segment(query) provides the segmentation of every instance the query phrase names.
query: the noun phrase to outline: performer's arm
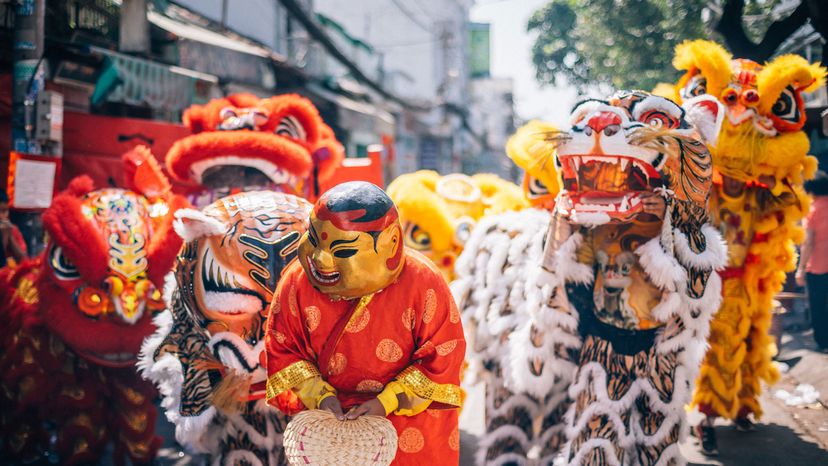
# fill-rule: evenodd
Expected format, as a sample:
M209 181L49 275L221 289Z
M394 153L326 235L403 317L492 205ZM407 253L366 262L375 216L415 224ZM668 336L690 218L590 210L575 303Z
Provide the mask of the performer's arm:
M289 390L293 392L307 408L314 409L319 408L322 401L336 394L336 390L323 379L315 362L315 357L310 348L310 344L301 321L296 287L293 278L297 275L288 272L279 283L271 307L271 311L266 324L265 347L265 356L268 375L266 390L266 398L268 403L284 411L285 406L280 406L281 400L288 397L278 396Z
M416 348L411 365L404 369L386 389L397 394L398 404L396 411L402 415L414 415L428 408L459 408L462 404L462 393L459 386L461 369L465 354L465 342L458 309L444 281L435 279L427 290L422 306L415 314L414 332Z

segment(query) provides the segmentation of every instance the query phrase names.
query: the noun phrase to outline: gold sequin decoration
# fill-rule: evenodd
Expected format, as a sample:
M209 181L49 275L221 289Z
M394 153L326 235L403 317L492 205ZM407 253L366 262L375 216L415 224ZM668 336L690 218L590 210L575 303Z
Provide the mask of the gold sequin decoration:
M369 309L365 308L360 314L359 316L356 316L349 321L345 329L346 332L351 333L357 333L363 330L367 327L371 317Z
M450 435L448 440L449 448L454 451L459 451L460 445L460 436L459 429L455 428Z
M405 329L409 330L413 330L415 325L415 311L411 308L407 308L402 315L402 322Z
M318 307L314 306L309 306L304 309L306 324L309 332L313 332L317 329L321 319L321 312Z
M403 356L402 350L397 343L390 339L383 339L378 343L376 350L376 356L380 361L391 363L399 361Z
M427 290L426 294L423 317L423 322L427 324L431 322L436 314L437 304L437 299L436 292L431 288Z
M462 399L461 390L458 385L450 384L441 384L434 382L430 379L418 369L410 365L397 376L396 380L414 392L418 397L453 406L462 407Z
M17 289L14 295L28 305L36 304L39 300L39 293L32 280L28 277L23 277L18 283Z
M329 363L328 372L330 376L335 376L343 373L347 366L347 359L345 355L341 353L335 353L331 358Z
M398 442L398 446L399 450L405 453L416 453L422 450L425 446L424 437L420 430L414 427L408 427L399 435Z
M457 346L457 340L453 339L436 346L436 351L439 356L446 356L452 352Z
M302 382L312 377L321 375L316 367L308 361L298 361L269 376L266 385L266 399L270 400L287 390L297 386Z
M295 286L291 285L289 293L289 303L288 301L290 311L293 316L298 317L299 315L299 311L297 293Z
M359 382L356 387L356 392L369 393L380 393L384 387L382 383L377 380L367 379Z

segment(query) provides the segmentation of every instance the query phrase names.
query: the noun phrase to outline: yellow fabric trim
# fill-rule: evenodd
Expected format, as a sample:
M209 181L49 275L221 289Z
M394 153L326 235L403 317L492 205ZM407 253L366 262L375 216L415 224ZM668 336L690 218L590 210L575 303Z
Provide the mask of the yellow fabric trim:
M452 384L441 384L434 382L430 379L418 369L410 365L400 373L396 378L398 382L421 398L458 407L462 407L462 396L460 386Z
M376 396L378 400L384 407L386 416L396 410L399 405L398 394L404 393L404 389L401 388L400 384L392 381L385 387L381 393Z
M295 387L292 387L296 394L308 409L318 409L321 402L328 397L337 395L336 389L329 384L320 376L316 376L305 380Z
M309 362L302 360L294 363L268 377L266 385L266 399L269 401L285 391L298 386L307 379L321 375L316 366Z

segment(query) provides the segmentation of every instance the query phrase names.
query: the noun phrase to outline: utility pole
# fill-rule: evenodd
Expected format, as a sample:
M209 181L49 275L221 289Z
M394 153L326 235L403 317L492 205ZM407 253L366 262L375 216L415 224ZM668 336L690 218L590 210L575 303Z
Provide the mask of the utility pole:
M13 48L13 102L12 125L12 149L18 152L40 155L43 147L34 139L35 109L38 93L43 90L45 83L45 74L43 66L44 38L44 22L45 0L22 0L17 4Z
M62 155L61 137L52 135L44 139L42 134L38 134L38 129L48 133L52 125L51 116L55 118L54 122L57 127L62 127L62 96L45 92L46 63L44 57L45 0L19 0L15 10L15 26L13 42L13 86L12 121L12 150L19 153L34 155L48 155L58 157ZM39 212L23 211L13 211L10 218L20 229L27 243L29 254L37 254L42 247L43 233L41 218ZM52 101L59 102L59 114L42 110L51 107ZM42 118L47 118L42 122L38 122Z

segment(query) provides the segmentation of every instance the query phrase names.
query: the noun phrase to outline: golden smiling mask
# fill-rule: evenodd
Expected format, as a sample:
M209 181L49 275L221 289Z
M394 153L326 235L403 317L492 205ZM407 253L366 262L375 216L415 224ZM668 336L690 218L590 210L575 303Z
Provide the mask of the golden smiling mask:
M393 283L400 274L404 261L404 248L402 242L402 232L396 208L388 195L375 185L364 182L349 182L336 186L324 194L315 205L310 217L310 229L302 238L299 248L300 263L313 286L333 299L353 299L376 292Z

